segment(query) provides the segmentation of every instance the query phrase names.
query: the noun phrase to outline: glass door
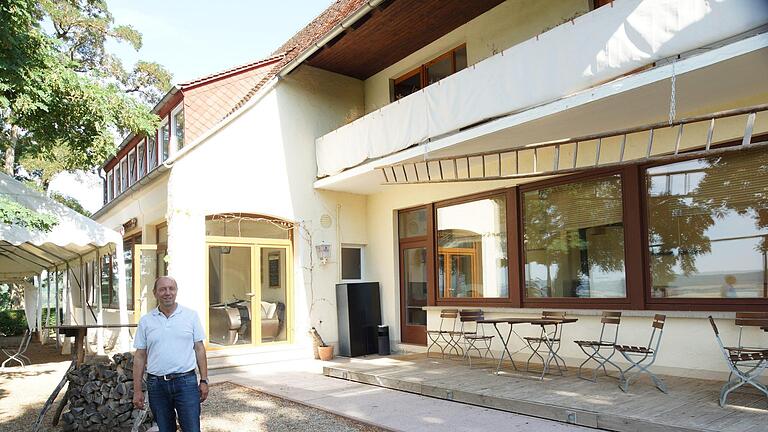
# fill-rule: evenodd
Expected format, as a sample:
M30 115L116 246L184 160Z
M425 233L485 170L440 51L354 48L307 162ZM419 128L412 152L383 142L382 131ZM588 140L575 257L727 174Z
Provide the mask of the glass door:
M260 245L259 249L261 268L261 281L259 293L260 319L260 341L264 343L283 342L287 341L289 333L287 323L292 322L289 318L287 305L290 304L289 298L292 273L288 270L293 268L290 262L291 255L287 246L267 245Z
M133 248L132 261L132 275L131 282L127 288L133 290L133 300L134 322L138 324L139 318L157 306L153 291L154 282L157 277L157 266L158 258L156 245L135 244Z
M253 311L254 307L253 297L256 295L253 282L253 247L249 245L233 244L208 244L208 332L209 344L212 348L252 344L254 327L258 322L258 318L254 319Z
M427 247L413 247L403 246L401 250L401 309L402 338L403 342L419 344L426 344L426 330L427 318L426 311L422 309L427 303Z

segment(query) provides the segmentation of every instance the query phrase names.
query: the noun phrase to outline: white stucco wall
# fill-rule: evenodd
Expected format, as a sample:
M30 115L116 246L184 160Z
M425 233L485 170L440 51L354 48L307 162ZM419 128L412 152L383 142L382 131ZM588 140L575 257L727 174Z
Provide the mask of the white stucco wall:
M313 139L345 123L350 110L362 110L363 88L361 81L304 66L279 82L226 126L203 141L195 149L173 163L168 186L169 271L186 290L179 290L179 301L197 310L205 317L205 270L207 263L205 243L205 215L235 212L259 214L294 222L302 226L294 230L294 303L296 340L303 339L309 326L316 326L327 341L337 341L336 326L335 285L339 277L337 262L340 241L365 244L365 198L348 194L317 192L312 187L316 171ZM332 251L330 262L322 266L315 257L314 246L321 243L330 244ZM329 215L333 223L327 228L320 226L320 217L325 214Z

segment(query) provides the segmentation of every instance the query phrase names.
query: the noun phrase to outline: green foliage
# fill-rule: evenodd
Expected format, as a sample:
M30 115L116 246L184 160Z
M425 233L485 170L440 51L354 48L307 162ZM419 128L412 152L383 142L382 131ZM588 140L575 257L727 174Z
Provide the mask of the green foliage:
M19 225L28 229L47 232L51 230L58 222L54 215L42 214L33 211L3 196L0 196L0 223L8 225Z
M105 50L107 40L129 43L135 50L141 48L141 35L131 26L116 26L104 0L3 0L0 4L0 151L9 151L21 164L32 163L30 171L42 176L44 184L62 170L93 169L116 152L114 133L151 133L157 126L158 118L151 113L146 103L155 103L170 87L170 74L158 64L139 61L132 72L126 71L118 59ZM42 23L53 29L52 34L45 33ZM49 161L48 165L41 169L42 161Z
M2 310L0 313L0 335L9 336L15 336L22 335L27 328L27 321L23 310Z
M50 197L56 201L66 206L87 217L91 217L91 212L86 209L81 205L79 201L72 197L61 194L57 192L52 192Z
M23 335L28 326L24 310L14 309L16 310L0 310L0 335L9 336L18 336ZM51 308L43 308L42 315L43 326L50 326L55 325L55 309Z

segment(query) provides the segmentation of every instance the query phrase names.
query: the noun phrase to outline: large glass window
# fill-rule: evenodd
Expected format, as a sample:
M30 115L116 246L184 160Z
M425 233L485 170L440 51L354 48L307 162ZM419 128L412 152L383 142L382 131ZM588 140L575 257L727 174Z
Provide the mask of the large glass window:
M504 195L443 207L437 208L438 284L438 295L442 298L508 298L508 269L506 219L506 200Z
M648 233L652 296L658 298L696 297L701 298L768 298L767 252L768 248L768 152L758 149L652 167L646 170Z
M523 232L525 260L525 297L574 297L587 298L626 297L626 287L624 264L624 230L622 214L622 183L619 175L604 178L582 181L527 191L522 194L524 227Z

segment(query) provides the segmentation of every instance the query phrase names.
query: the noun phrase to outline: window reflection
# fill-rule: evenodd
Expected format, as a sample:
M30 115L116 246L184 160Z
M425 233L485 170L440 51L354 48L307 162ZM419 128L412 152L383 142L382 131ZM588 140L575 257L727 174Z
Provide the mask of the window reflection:
M767 259L768 241L768 152L755 150L652 167L646 170L649 253L653 296L659 298L679 297L744 298L766 297L768 289Z
M624 265L624 231L622 217L622 196L620 175L605 178L583 181L530 191L523 193L525 270L526 297L580 297L589 298L626 297Z
M507 240L506 225L506 201L504 195L445 207L437 208L438 244L438 291L440 297L449 298L508 297L508 261L506 251Z

